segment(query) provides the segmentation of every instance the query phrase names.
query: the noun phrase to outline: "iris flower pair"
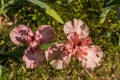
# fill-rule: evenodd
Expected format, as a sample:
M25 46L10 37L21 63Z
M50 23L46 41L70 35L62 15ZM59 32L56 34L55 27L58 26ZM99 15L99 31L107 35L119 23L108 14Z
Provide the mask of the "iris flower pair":
M42 53L42 52L39 47L40 44L48 43L53 37L54 34L53 29L50 25L43 25L37 28L39 29L34 33L26 26L22 25L20 25L12 30L10 33L10 38L14 44L16 44L20 46L25 45L26 45L29 47L24 51L23 60L26 64L27 68L34 68L41 64L44 59L45 58L51 62L49 63L54 67L52 68L61 69L66 68L70 61L72 57L76 57L78 60L78 61L82 62L82 66L85 68L89 68L94 69L95 67L100 65L99 63L102 57L103 57L103 53L100 47L96 45L93 45L91 39L89 35L89 30L87 26L80 20L74 19L71 23L70 21L66 23L65 22L64 28L64 32L67 38L67 40L63 43L55 43L51 46L45 51L45 57Z

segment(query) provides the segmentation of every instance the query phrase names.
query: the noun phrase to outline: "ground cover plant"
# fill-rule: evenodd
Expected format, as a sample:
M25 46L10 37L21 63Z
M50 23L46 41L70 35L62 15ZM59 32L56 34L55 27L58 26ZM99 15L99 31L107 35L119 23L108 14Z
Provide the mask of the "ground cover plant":
M3 80L119 80L120 78L120 23L119 19L120 15L120 8L119 10L120 0L25 0L1 0L0 3L0 79ZM86 47L90 45L93 51L95 45L101 53L98 55L93 55L97 58L85 58L86 53L84 53L84 57L79 55L82 53L77 54L77 53L71 56L62 59L65 64L60 64L59 60L54 60L57 58L52 58L48 57L51 52L49 51L55 48L65 45L61 50L65 50L68 54L72 50L78 52L76 46L79 46L81 51L85 52L84 49L92 50ZM89 29L89 37L86 31L82 33L84 37L79 39L77 35L81 32L76 33L74 28L69 31L69 27L64 27L74 23L78 20L82 20L86 24ZM92 65L86 66L87 59L92 61L97 60L98 64L94 63ZM25 31L24 35L19 35L22 33L21 29ZM73 33L68 36L67 32L72 32L73 29ZM71 44L72 42L74 45L71 50ZM43 56L42 58L39 58L38 55ZM82 27L81 29L86 29L86 27ZM29 59L31 59L31 63L29 63ZM45 56L48 56L46 61ZM18 41L16 41L16 35ZM40 37L44 35L46 37ZM80 47L84 45L88 45L86 46ZM42 54L37 54L40 52ZM14 33L18 33L17 35ZM100 60L97 59L100 58ZM80 29L75 29L78 30ZM69 49L68 47L69 44Z

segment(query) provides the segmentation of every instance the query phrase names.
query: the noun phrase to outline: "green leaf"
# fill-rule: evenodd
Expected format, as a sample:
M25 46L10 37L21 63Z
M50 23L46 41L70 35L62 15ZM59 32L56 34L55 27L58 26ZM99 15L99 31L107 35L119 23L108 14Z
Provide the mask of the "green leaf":
M100 16L100 21L99 22L100 24L104 23L105 19L106 19L107 15L113 6L118 5L120 5L120 0L109 0L111 1L107 2L107 6L106 4L105 8L103 8L103 10Z
M46 13L48 14L59 22L63 24L64 24L63 20L62 20L55 10L51 9L46 9Z
M0 79L2 76L2 66L0 64Z
M100 24L104 23L105 19L106 19L107 15L111 9L113 7L111 6L109 7L104 8L102 14L101 12L100 19L99 24Z
M50 7L45 3L41 1L35 0L28 0L28 1L33 3L41 7L41 8L50 9Z
M46 80L47 80L44 74L42 74L43 79Z
M111 0L107 3L106 7L117 5L120 5L120 0Z
M70 3L74 0L67 0L68 3Z
M41 50L46 50L46 49L54 44L54 42L46 44L43 44L39 46Z

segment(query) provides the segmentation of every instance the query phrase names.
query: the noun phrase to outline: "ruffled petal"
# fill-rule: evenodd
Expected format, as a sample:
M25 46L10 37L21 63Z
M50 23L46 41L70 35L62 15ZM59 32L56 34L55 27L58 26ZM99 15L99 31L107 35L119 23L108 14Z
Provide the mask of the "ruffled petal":
M83 46L88 45L92 43L91 37L89 37L89 36L84 38L80 38L78 34L76 33L70 33L67 37L68 41L72 41L71 42L75 48L75 46Z
M24 44L27 44L27 42L25 38L29 33L29 35L33 35L33 34L29 28L27 26L23 25L19 25L19 26L14 28L10 33L10 35L9 33L10 38L14 44L21 46Z
M28 68L32 68L30 69L37 67L43 62L44 58L43 54L42 56L42 52L39 48L37 49L35 50L37 51L33 51L29 48L25 50L25 54L23 56L23 60L26 64L27 69Z
M36 34L31 35L29 34L25 36L25 40L26 40L28 46L32 48L33 52L36 48L39 48L37 47L41 44L40 43L42 36L37 30L35 33Z
M101 49L99 49L101 48L96 45L91 45L89 46L85 46L79 47L79 51L77 52L80 52L76 54L76 58L77 57L79 61L82 61L82 66L85 68L89 68L93 69L101 64L99 64L99 63L102 57L103 57L103 53Z
M36 39L36 36L34 36L32 41L29 42L29 48L30 46L33 51L34 51L38 48L40 44L40 40Z
M50 64L51 64L53 68L60 69L66 68L67 65L70 61L70 55L63 52L61 49L63 45L64 44L60 44L56 43L53 45L45 51L45 55L47 60L50 60Z
M36 32L37 36L40 36L36 39L40 39L40 43L46 43L51 42L49 41L53 38L54 34L53 28L49 25L43 25L41 26L40 26Z
M82 61L83 58L81 54L82 52L82 50L78 47L80 46L76 46L74 50L74 56L77 57L78 60L81 61Z
M81 45L81 43L82 39L78 37L80 36L75 32L74 33L70 33L67 37L68 41L70 41L71 42L73 46L80 45Z
M90 45L92 42L91 37L88 36L88 37L82 39L81 42L81 46L83 46Z
M80 20L74 19L73 22L68 21L68 22L65 23L64 28L64 33L67 35L71 33L77 32L75 33L79 34L80 37L83 38L88 36L89 34L89 30L86 24L85 26L84 23Z

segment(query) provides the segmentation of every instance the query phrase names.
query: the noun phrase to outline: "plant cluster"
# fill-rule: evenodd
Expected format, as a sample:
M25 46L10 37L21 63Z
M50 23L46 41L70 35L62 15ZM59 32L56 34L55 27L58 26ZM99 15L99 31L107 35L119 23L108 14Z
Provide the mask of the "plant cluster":
M87 25L86 25L80 20L75 19L71 22L67 22L64 26L64 32L67 38L67 39L64 43L58 44L57 42L45 51L45 55L47 60L50 60L50 63L54 68L59 69L65 68L66 66L70 61L72 56L74 56L80 61L82 61L82 66L85 68L89 68L94 69L94 67L98 66L100 61L103 56L103 53L100 48L96 45L91 45L92 42L90 37L87 35L89 35L89 31ZM14 43L21 46L21 45L25 44L29 47L24 51L23 60L24 61L25 61L27 68L34 68L41 64L44 58L43 54L42 56L42 51L40 50L38 46L43 43L48 43L51 39L53 36L53 28L48 25L44 25L40 26L36 32L34 33L27 27L23 25L19 25L19 26L13 29L10 33L10 38L12 41Z
M119 17L120 9L119 11L120 1L118 0L0 0L0 79L5 80L25 80L29 79L34 80L39 80L69 80L119 80L120 76L120 71L119 73L120 67L120 26ZM77 18L75 19L72 21L73 18ZM49 35L52 35L51 38ZM81 22L84 21L85 23ZM25 25L18 25L23 24Z

